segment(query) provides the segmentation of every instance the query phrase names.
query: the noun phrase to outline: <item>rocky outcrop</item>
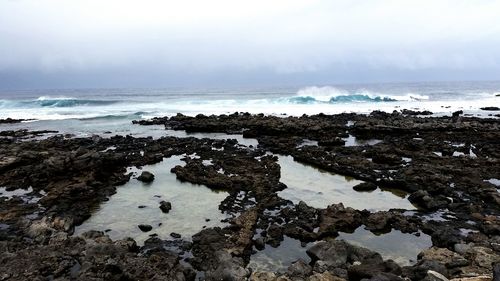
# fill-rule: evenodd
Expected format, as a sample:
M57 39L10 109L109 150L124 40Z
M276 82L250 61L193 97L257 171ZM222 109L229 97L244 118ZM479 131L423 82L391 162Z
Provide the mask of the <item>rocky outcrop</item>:
M416 118L426 112L391 113L374 112L368 116L349 114L282 117L238 113L227 115L190 117L181 115L135 122L142 125L161 124L168 128L197 132L237 133L258 139L259 147L244 147L235 140L224 140L164 137L160 139L125 137L102 138L98 136L79 138L56 136L38 140L29 139L39 133L24 131L0 132L0 185L8 191L17 190L21 195L10 197L0 195L0 270L4 279L46 279L123 280L193 280L197 273L209 280L380 280L436 280L490 276L496 272L500 247L500 218L498 187L489 179L499 179L500 161L500 121L462 116ZM150 237L141 248L130 240L113 241L100 232L90 232L80 237L71 237L74 227L90 217L93 211L127 181L126 168L157 163L173 155L182 155L184 164L171 169L179 180L204 185L214 190L225 190L229 195L218 206L228 217L223 228L202 228L191 240L174 232L168 237ZM267 152L291 155L296 161L365 182L353 188L358 191L389 190L413 203L418 209L410 212L396 209L380 212L353 209L340 204L332 204L325 208L315 208L302 201L296 204L278 197L278 192L288 187L280 182L281 173L277 157ZM432 237L433 247L421 253L413 265L402 267L372 251L333 239L341 232L351 233L360 227L378 234L396 230L417 235L424 233ZM309 248L310 262L303 259L293 263L283 272L251 272L246 266L253 253L280 246L287 239L296 239ZM161 212L168 213L176 201L160 203Z

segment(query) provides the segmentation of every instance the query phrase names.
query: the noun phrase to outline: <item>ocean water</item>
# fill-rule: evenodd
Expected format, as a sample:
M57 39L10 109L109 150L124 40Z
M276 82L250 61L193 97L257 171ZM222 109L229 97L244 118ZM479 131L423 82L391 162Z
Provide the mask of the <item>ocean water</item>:
M478 114L479 107L500 105L500 81L494 82L414 83L359 85L319 86L276 88L214 89L75 89L53 90L0 91L0 118L16 118L46 120L60 120L75 119L86 120L98 118L117 119L133 119L172 115L179 112L187 115L231 113L237 111L247 111L253 113L300 115L304 114L353 112L366 113L375 110L391 111L403 108L411 109L430 110L438 114L445 114L457 110Z
M169 116L181 113L188 115L205 114L226 114L238 111L243 112L272 114L282 116L323 113L332 114L345 112L368 113L374 110L391 111L404 109L429 110L438 115L448 115L457 110L462 110L467 114L484 117L498 112L480 110L481 106L500 106L500 81L490 82L415 83L346 85L328 86L282 87L231 89L72 89L47 90L0 91L0 118L34 119L20 124L1 124L0 130L28 129L33 130L53 130L78 136L101 135L124 135L160 137L167 134L162 126L140 126L131 124L131 120L151 118L157 116Z
M199 133L191 134L181 131L165 130L164 126L147 126L133 125L131 120L174 115L180 112L187 115L206 114L224 114L236 112L262 113L283 116L299 116L303 114L368 113L374 110L390 111L403 109L429 110L438 116L449 115L458 109L475 116L498 118L493 115L500 112L479 110L483 106L500 106L500 82L415 83L294 87L280 88L230 89L87 89L0 91L0 118L33 119L25 122L13 124L0 124L0 130L28 129L33 130L53 130L78 136L87 136L98 134L104 137L116 135L151 136L155 138L163 136L225 138L235 138L244 145L257 145L256 139L245 139L240 135L226 135L218 133ZM155 171L158 177L153 185L146 188L134 179L126 184L86 222L77 229L77 233L90 229L110 229L109 235L115 238L132 236L140 242L149 237L149 233L141 233L136 226L140 223L149 223L155 227L152 232L167 240L171 231L179 232L187 239L203 225L213 226L219 224L223 214L214 209L207 214L208 207L217 207L225 194L217 194L203 187L177 183L174 175L164 169L163 173ZM370 193L358 193L351 189L356 182L338 175L339 183L331 185L334 175L306 169L311 168L293 163L284 163L283 158L284 175L282 179L290 188L279 194L293 201L298 198L320 208L336 199L360 209L383 209L395 208L414 209L405 197L380 189ZM378 237L360 229L353 233L339 237L378 251L405 264L416 257L418 251L430 246L428 239L419 244L412 244L407 241L417 241L413 235L403 235L396 232ZM292 239L278 250L270 248L254 257L255 266L288 266L290 257L295 259L304 255L305 249ZM172 201L173 207L179 206L197 196L212 198L202 214L195 212L190 214L173 210L167 216L158 210L158 199L155 194ZM125 207L134 211L129 220L124 221L120 212ZM309 188L311 182L322 182L323 191ZM346 145L357 145L356 139L350 135ZM381 201L377 206L366 206L375 199ZM163 167L161 163L147 168ZM205 220L210 213L210 224ZM146 205L140 210L137 205ZM184 224L191 220L194 224ZM168 159L162 164L169 164Z

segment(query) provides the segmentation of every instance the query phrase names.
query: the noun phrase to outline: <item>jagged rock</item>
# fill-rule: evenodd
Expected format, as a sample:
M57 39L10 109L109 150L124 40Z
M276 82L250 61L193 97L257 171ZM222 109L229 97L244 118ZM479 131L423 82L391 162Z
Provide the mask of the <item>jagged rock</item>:
M302 279L308 276L312 273L312 267L306 263L306 262L301 259L299 259L299 260L291 264L288 268L286 272L287 275L293 279L296 278L302 278Z
M421 260L430 260L438 262L448 268L452 268L466 266L470 263L464 257L456 253L445 248L432 247L421 252L417 257Z
M170 202L165 201L161 201L160 203L160 207L159 207L163 213L169 213L169 212L172 208L172 206Z
M347 263L348 254L348 246L346 242L334 240L335 241L322 241L316 244L307 250L307 253L311 258L314 261L320 260L325 263L330 267L339 267Z
M233 257L228 253L222 250L215 253L216 258L218 261L218 265L215 270L206 272L206 280L211 280L215 281L222 280L246 280L250 275L250 271L242 266L242 262Z
M421 260L415 265L413 267L410 278L412 279L419 280L423 279L427 276L427 272L430 270L437 272L448 278L449 274L447 269L444 264L441 263L437 261L424 259L422 260Z

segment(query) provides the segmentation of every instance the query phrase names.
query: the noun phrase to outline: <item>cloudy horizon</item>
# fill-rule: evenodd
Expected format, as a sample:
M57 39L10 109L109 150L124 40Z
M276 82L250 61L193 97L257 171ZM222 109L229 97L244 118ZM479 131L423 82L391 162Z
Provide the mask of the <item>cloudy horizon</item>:
M0 0L0 88L133 87L256 85L270 85L391 82L407 81L478 80L494 80L500 78L500 0L463 1L440 0L436 1L318 1L297 0L291 1L230 1L226 0L206 1L126 1Z

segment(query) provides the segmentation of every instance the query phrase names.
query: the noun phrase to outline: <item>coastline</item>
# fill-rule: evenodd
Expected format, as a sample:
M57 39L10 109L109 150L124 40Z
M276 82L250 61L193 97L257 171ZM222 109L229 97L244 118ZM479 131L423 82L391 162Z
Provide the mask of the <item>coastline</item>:
M416 280L435 277L429 270L450 278L499 275L500 250L499 187L494 180L500 179L500 119L468 117L457 113L450 116L421 116L423 112L389 113L375 111L368 115L347 114L292 117L242 113L213 116L198 115L194 117L183 115L137 121L134 126L161 126L165 129L190 133L212 133L235 135L258 141L258 147L239 145L237 140L166 136L157 138L122 136L76 138L49 132L13 131L1 139L0 184L7 191L29 190L23 194L1 197L0 226L2 261L0 267L6 279L55 278L149 279L192 280L198 276L214 281L228 276L232 279L271 280L282 275L290 279L321 280L377 278L384 280L399 280L404 277ZM110 200L123 184L133 180L125 168L157 163L174 155L181 155L186 165L171 167L178 180L229 192L218 208L229 215L228 226L203 228L188 241L184 238L152 237L141 246L131 239L110 240L105 232L91 231L78 236L72 236L75 227L85 222L103 202ZM331 204L325 208L314 208L303 202L295 203L277 196L286 187L280 180L280 167L277 155L288 155L300 163L368 183L364 188L394 189L408 194L407 199L418 208L410 214L405 210L370 211L350 208L341 204ZM401 266L373 251L334 239L340 232L351 233L360 227L377 234L394 231L431 236L433 247L422 251L411 265ZM277 248L286 237L305 243L316 243L307 249L307 256L312 260L294 263L284 272L251 272L247 266L253 255L267 245ZM57 134L46 139L28 140L23 137L46 133ZM444 211L448 215L438 220L425 219ZM357 145L345 146L350 136L358 140ZM55 256L59 261L46 266ZM382 140L370 145L372 139Z

